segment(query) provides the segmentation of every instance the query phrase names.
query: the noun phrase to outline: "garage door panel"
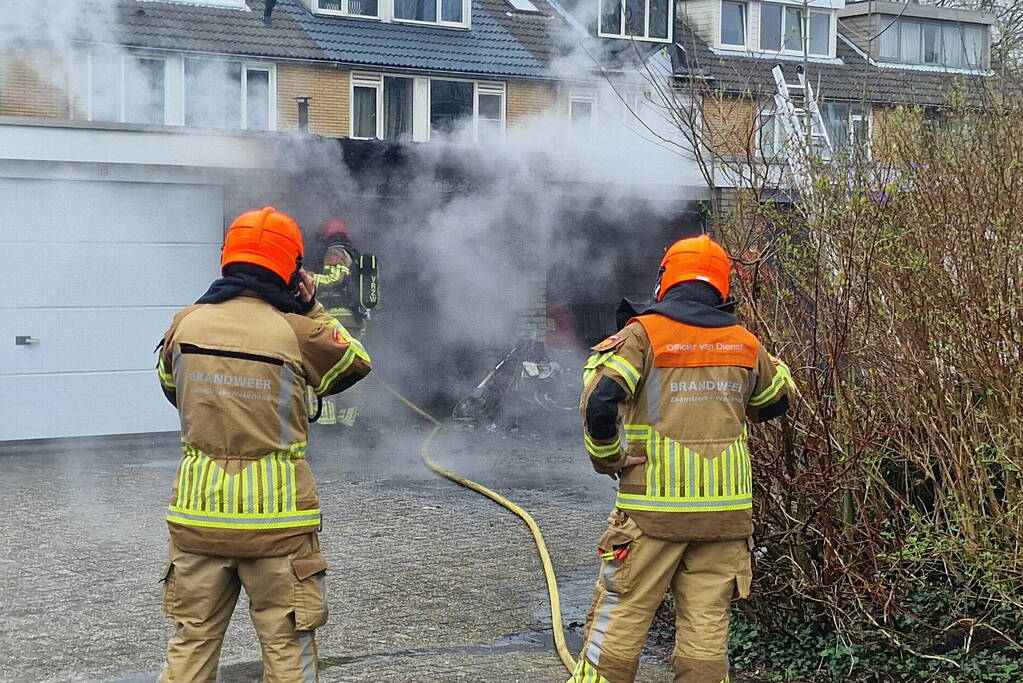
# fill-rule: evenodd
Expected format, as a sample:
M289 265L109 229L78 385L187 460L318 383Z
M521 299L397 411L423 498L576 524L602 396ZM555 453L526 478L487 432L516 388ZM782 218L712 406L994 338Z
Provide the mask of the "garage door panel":
M170 431L179 429L178 412L166 401L150 370L125 372L7 376L0 381L0 413L3 417L3 438L13 440L46 437L62 437Z
M163 241L179 243L202 243L210 240L210 226L221 226L215 238L222 239L224 218L221 188L186 184L175 185L148 183L130 183L130 191L125 191L127 183L82 181L0 178L0 194L4 199L4 213L14 220L0 232L0 242L23 240L47 242L103 242L114 243Z
M176 413L164 399L155 376L153 349L177 310L195 301L219 274L219 253L224 234L223 188L214 186L94 181L49 181L0 178L0 206L4 207L5 221L0 233L0 266L4 273L4 287L0 289L0 440L164 431L178 429ZM16 334L40 339L37 345L15 346Z
M151 245L139 244L108 245L96 244L64 244L48 245L41 260L38 245L14 243L8 246L9 282L0 307L37 308L113 306L184 306L198 298L212 280L219 276L220 245L206 244L174 245L160 244Z
M155 366L156 358L153 349L170 323L178 307L148 308L35 310L16 310L0 312L0 367L11 374L140 370L150 370ZM38 344L27 346L15 346L15 336L29 336L40 340Z

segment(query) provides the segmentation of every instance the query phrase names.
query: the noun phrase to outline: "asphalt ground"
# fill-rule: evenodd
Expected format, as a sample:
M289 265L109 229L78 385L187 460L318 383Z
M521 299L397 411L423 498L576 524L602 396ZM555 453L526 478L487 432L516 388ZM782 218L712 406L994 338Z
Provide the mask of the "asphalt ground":
M321 427L312 434L309 458L318 481L324 512L323 549L331 568L327 578L332 618L317 634L322 681L564 681L567 677L551 643L550 616L542 570L528 529L517 517L485 498L434 475L420 462L418 452L427 427L413 418L396 418L397 405L387 423L377 420L360 446ZM4 607L0 628L0 681L151 681L157 678L172 624L162 616L160 572L166 560L168 536L163 516L180 450L176 434L25 443L0 448L0 592ZM594 474L576 436L578 427L486 431L448 425L438 436L430 453L443 465L497 490L530 511L544 531L559 578L570 647L576 652L598 565L594 548L614 499L611 479ZM222 681L260 680L259 647L242 596L225 642L220 666ZM670 673L653 650L643 661L638 681L654 683L670 680ZM576 418L564 415L560 427Z

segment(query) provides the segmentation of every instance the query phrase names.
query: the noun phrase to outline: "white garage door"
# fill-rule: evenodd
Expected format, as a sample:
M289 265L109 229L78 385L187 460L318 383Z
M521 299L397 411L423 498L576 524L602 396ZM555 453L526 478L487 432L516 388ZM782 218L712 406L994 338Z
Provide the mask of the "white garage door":
M0 440L167 431L177 429L177 414L162 396L155 375L153 350L176 310L195 301L217 274L223 231L223 191L215 186L0 178L2 288L0 292ZM28 337L29 344L18 344L17 337Z

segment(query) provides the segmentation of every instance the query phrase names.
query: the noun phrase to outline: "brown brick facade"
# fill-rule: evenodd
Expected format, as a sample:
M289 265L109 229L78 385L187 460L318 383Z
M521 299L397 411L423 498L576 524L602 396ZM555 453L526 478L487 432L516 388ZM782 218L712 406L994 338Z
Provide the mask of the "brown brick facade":
M349 135L349 112L350 72L336 68L324 66L279 64L277 70L278 130L293 130L298 128L298 109L294 96L310 95L310 131L324 136L345 137Z
M740 98L708 96L704 98L702 110L707 144L715 154L740 157L746 157L749 153L757 154L758 142L757 110L755 104L750 99Z
M506 87L507 104L506 109L506 120L509 128L524 122L530 118L541 114L549 109L553 109L557 103L557 87L552 83L529 81L508 81Z
M0 54L0 115L68 119L69 99L63 86L67 83L66 62L61 58L39 51L7 51Z

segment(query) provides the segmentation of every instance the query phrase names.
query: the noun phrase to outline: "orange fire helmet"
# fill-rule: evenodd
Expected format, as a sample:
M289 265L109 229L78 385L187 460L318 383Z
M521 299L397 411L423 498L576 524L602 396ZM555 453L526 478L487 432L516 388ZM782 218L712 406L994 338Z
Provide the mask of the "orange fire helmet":
M660 267L660 276L656 295L659 302L670 288L684 281L697 280L708 283L720 293L723 299L727 299L730 289L730 260L725 250L705 234L697 237L682 239L671 245L665 254Z
M223 247L221 263L222 269L230 263L250 263L270 269L288 284L301 266L304 249L302 235L298 225L291 217L269 206L260 210L247 212L239 216L228 229Z

